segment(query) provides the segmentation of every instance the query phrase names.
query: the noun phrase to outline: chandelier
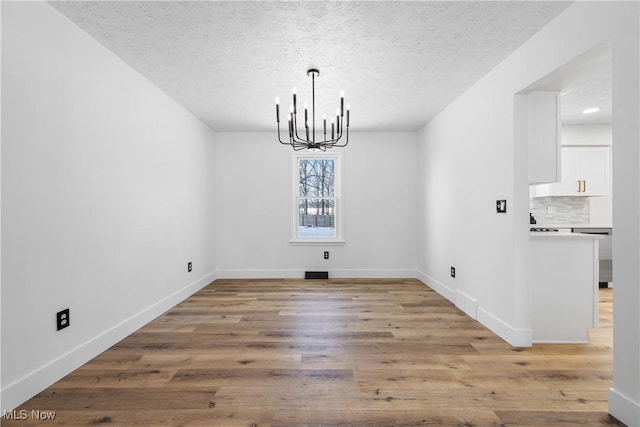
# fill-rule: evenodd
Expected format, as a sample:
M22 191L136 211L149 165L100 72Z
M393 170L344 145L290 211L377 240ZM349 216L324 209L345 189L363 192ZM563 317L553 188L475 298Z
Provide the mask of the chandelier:
M328 138L327 117L323 114L323 137L322 141L316 141L315 114L315 77L319 75L319 69L312 68L307 71L307 76L311 75L312 86L311 122L309 122L308 111L308 106L306 102L304 104L304 132L301 137L298 132L296 94L296 87L293 88L293 103L290 107L288 115L288 142L284 142L281 137L280 126L280 117L279 98L276 98L276 117L278 129L278 138L280 143L284 145L290 145L295 151L306 149L313 151L326 151L326 149L336 147L345 147L348 143L349 119L350 104L346 105L346 122L345 124L344 92L340 92L340 107L336 112L335 118L331 117L330 130L330 138ZM346 132L343 133L343 126L346 126ZM342 140L344 134L346 134L346 138Z

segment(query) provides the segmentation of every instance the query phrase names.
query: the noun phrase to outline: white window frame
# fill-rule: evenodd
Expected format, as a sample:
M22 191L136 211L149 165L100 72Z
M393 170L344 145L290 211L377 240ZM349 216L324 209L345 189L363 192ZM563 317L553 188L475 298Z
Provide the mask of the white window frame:
M292 152L291 197L291 231L289 243L293 245L343 245L345 241L343 235L343 213L344 205L342 201L342 153L337 151L327 152L305 152ZM334 187L335 209L335 227L336 233L335 237L316 237L314 238L298 236L299 210L298 204L299 188L299 163L301 159L334 159Z

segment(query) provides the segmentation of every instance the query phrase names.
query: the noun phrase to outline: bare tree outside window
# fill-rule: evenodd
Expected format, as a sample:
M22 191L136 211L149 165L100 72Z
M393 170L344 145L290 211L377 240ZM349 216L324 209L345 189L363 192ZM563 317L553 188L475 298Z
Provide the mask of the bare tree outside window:
M335 188L335 159L329 158L300 158L298 166L299 175L298 210L298 237L336 237L335 211L336 207Z

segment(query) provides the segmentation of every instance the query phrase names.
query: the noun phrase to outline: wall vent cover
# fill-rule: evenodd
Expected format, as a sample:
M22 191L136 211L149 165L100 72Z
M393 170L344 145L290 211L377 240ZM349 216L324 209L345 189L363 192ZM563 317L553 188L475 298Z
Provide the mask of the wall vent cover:
M305 271L305 279L328 279L328 271Z

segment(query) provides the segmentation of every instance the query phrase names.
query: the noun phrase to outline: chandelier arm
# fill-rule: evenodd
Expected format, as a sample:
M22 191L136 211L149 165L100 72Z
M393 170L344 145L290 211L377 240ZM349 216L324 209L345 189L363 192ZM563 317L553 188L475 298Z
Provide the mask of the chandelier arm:
M294 140L293 129L293 121L294 120L290 119L289 118L288 122L289 142L292 144Z
M335 146L340 146L338 145L337 144L338 140L333 140L322 144L319 144L319 145L327 147L327 148L331 148Z
M293 147L294 151L299 151L307 148L307 145L305 144L292 144L292 149Z
M299 141L303 142L308 142L308 141L304 139L299 137L298 133L297 122L297 114L295 114L293 115L294 121L294 139L296 139Z
M344 135L338 135L334 138L332 138L324 141L321 143L329 145L334 144L339 141L342 137Z
M335 147L340 147L338 148L346 147L348 143L348 141L347 141L343 144L335 144L331 146L332 148Z
M336 133L336 137L331 139L330 141L335 144L335 142L339 141L342 137L343 136L341 130L338 128Z
M333 144L332 147L345 147L348 145L349 139L349 126L347 126L346 137L346 142L345 140L344 144L338 144L336 143L340 140L339 139L335 141L337 142Z
M291 144L282 141L280 131L280 123L278 122L277 128L278 138L279 142L284 145L289 145Z
M297 141L293 140L289 145L291 145L293 147L297 147L303 145L301 144Z
M308 142L302 139L301 139L294 136L291 139L291 145L308 147L307 146L308 144Z
M306 144L309 142L305 140L294 135L292 138L293 141L298 144Z
M336 130L337 134L336 141L340 140L340 139L343 135L343 124L344 120L341 120L339 115L336 117L337 121L337 128Z
M344 147L348 144L349 140L349 126L347 126L346 137L346 141L342 144L338 144L341 139L343 138L344 134L341 133L337 138L326 141L324 141L324 144L331 147Z
M293 122L292 120L293 126L293 136L292 134L294 141L297 137L299 140L297 133L297 113L294 113L292 114L293 118Z

